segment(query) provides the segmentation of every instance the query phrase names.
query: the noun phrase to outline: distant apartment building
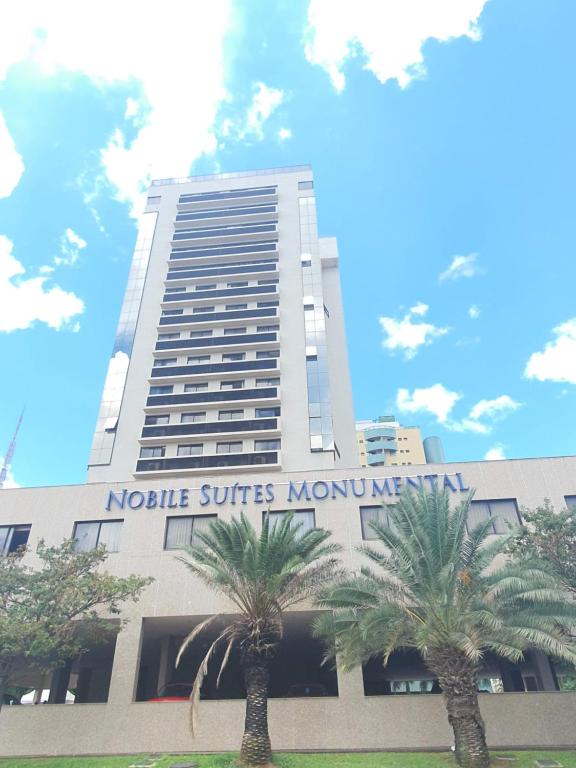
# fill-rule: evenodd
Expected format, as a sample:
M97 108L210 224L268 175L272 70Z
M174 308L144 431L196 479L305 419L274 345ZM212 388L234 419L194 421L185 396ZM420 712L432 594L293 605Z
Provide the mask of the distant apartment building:
M361 466L405 466L413 464L438 463L443 463L445 459L441 441L438 437L429 437L422 440L420 428L416 426L402 426L393 415L385 415L373 420L357 421L356 427L359 461Z

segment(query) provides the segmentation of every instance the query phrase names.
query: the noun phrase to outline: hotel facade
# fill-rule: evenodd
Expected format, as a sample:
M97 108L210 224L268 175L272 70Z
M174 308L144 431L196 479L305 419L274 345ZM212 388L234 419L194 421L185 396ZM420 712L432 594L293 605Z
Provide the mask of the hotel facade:
M386 518L382 503L394 503L404 488L444 486L456 502L474 489L473 519L494 518L493 536L519 522L521 511L549 499L557 509L576 502L576 457L419 465L360 467L358 463L335 240L317 237L312 171L305 167L263 172L168 180L153 184L140 228L114 350L108 371L85 485L0 490L0 547L5 554L28 542L27 562L34 565L37 540L55 543L73 536L81 549L105 544L109 551L106 569L120 577L132 572L155 578L138 603L125 606L126 625L119 634L48 678L24 669L18 683L35 691L31 696L41 706L5 706L0 714L2 756L237 750L243 729L244 705L238 659L233 656L218 687L216 683L217 658L203 688L195 737L189 733L186 692L210 637L200 638L177 669L174 658L180 641L200 620L214 613L232 614L231 606L195 580L176 557L212 519L229 519L243 511L258 528L266 511L278 516L292 509L305 527L322 526L342 545L344 566L356 570L363 560L355 548L371 537L370 520ZM270 674L270 734L276 750L441 749L452 744L443 702L429 673L413 653L396 654L385 669L377 661L348 673L321 665L322 646L309 633L315 607L307 604L285 616L285 634ZM534 651L518 666L487 656L481 672L481 705L491 747L575 747L576 692L562 689L570 672Z

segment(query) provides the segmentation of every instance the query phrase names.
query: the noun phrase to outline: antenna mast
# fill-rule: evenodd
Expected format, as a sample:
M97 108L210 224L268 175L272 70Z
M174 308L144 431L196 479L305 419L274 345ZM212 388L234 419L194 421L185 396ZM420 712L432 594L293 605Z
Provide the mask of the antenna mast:
M16 440L22 421L24 413L24 408L20 415L18 422L4 459L3 465L0 471L0 488L1 490L4 486L8 471L10 467L15 450L16 444Z

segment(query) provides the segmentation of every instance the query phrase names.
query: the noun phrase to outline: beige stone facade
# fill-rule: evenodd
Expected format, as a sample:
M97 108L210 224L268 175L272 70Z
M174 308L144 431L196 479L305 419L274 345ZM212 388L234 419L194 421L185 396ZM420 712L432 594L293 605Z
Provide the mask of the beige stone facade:
M242 729L244 704L234 663L221 692L210 686L199 706L199 727L194 739L189 732L186 702L153 702L160 688L174 680L173 645L202 617L232 609L192 578L176 557L181 552L166 548L173 536L170 519L217 515L226 520L243 510L258 527L264 511L314 511L313 524L330 529L343 548L343 564L356 569L362 560L355 548L363 541L362 508L394 500L403 487L445 485L455 500L475 488L476 515L494 514L501 507L508 517L524 507L535 507L547 497L558 510L576 493L576 457L283 473L242 474L239 486L230 475L164 479L0 491L0 526L29 527L29 563L35 563L34 547L41 537L52 544L79 533L78 523L99 525L99 536L112 521L118 523L107 568L115 574L139 573L156 578L137 605L126 606L128 622L107 659L90 658L74 670L76 695L87 703L5 706L0 713L1 755L109 754L154 751L213 751L238 749ZM401 661L370 680L359 668L348 674L319 672L309 628L312 606L286 616L288 644L283 650L279 672L273 672L269 725L275 750L419 749L449 747L451 740L441 697L430 692L430 680L420 666ZM576 692L561 692L547 658L534 654L516 669L503 669L491 662L484 673L487 681L500 680L508 692L483 694L481 704L491 747L575 747ZM49 688L54 682L29 679L26 684Z

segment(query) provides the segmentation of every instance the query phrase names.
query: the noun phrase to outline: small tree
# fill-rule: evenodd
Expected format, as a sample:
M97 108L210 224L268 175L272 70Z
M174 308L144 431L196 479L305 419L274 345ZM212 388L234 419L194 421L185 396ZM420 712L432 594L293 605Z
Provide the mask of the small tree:
M381 654L386 665L393 651L407 647L418 651L430 672L439 680L454 737L457 764L465 768L487 768L490 760L486 742L485 728L478 704L479 666L486 651L518 663L526 650L536 648L574 663L576 652L563 625L576 623L576 609L552 574L534 564L503 562L495 558L506 548L506 536L490 541L493 519L486 520L469 531L467 525L470 497L451 510L447 493L437 490L431 493L403 494L397 504L387 507L389 524L371 523L382 548L363 546L361 550L378 571L363 567L362 572L326 589L319 603L334 612L323 616L315 624L316 633L326 638L348 668Z
M206 653L199 667L191 693L191 723L193 727L194 708L211 658L219 646L226 647L218 681L235 645L239 650L247 697L244 735L241 748L241 762L250 765L264 765L271 761L271 746L268 729L267 706L270 662L282 637L282 613L314 595L317 589L337 573L337 561L331 556L339 549L337 545L326 543L331 533L323 529L313 529L303 533L300 524L293 525L293 513L287 513L280 523L271 525L267 514L259 535L244 515L229 522L218 520L212 523L208 532L195 534L200 543L188 548L188 558L179 558L191 572L212 589L228 598L237 609L239 615L221 631ZM177 658L177 665L185 651L202 631L219 618L216 614L198 625L183 642Z
M522 510L524 523L511 540L508 549L516 560L531 560L541 563L547 563L557 575L566 589L576 595L576 508L567 509L557 513L547 500L544 505L532 511Z
M42 540L38 545L37 554L41 562L41 568L33 569L25 565L21 556L23 552L0 558L0 708L6 691L16 673L25 665L48 671L55 669L97 644L120 629L118 622L102 616L102 612L114 615L120 614L120 604L128 600L137 601L142 591L154 579L133 575L121 579L98 569L108 556L103 547L84 552L75 551L73 540L66 540L60 546L48 547Z

